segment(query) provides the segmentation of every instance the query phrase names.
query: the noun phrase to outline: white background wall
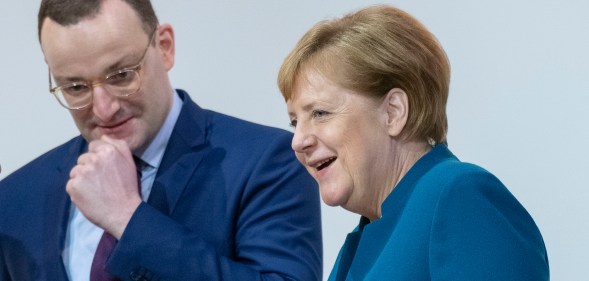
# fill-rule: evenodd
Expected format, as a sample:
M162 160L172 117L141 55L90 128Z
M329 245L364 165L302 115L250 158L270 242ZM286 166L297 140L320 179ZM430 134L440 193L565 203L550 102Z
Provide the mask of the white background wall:
M452 80L448 110L450 147L462 160L479 164L498 176L531 213L543 234L548 250L553 280L583 280L589 262L589 151L589 115L586 110L589 98L589 2L584 0L542 1L477 1L455 0L443 1L399 0L389 2L416 16L438 37L448 54L452 67ZM276 74L283 59L306 30L319 20L337 16L376 1L308 0L286 1L259 0L253 1L216 1L158 0L153 2L161 21L170 23L175 27L177 42L177 64L170 74L175 86L187 90L201 106L261 123L288 129L285 107L276 85ZM3 28L0 49L0 161L3 170L0 179L40 154L76 135L77 131L68 113L60 107L47 90L47 70L36 36L38 1L1 1L0 6L0 23ZM356 224L358 216L337 208L323 207L325 265L326 278L346 234Z

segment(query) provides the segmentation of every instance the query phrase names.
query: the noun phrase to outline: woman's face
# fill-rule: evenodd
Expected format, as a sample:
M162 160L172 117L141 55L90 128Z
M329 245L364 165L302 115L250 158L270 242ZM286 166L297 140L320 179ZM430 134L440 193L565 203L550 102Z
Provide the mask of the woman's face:
M300 74L291 98L287 103L288 112L291 124L295 129L292 145L298 159L318 183L323 201L330 206L340 206L359 214L382 187L388 163L390 143L390 137L387 132L386 125L387 118L386 109L382 103L359 93L338 86L317 71L309 70Z

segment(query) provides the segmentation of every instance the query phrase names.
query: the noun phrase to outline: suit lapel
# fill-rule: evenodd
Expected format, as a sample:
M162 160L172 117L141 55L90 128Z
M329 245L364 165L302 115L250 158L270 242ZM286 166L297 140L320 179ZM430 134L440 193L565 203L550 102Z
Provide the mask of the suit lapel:
M47 264L47 277L52 280L67 280L67 276L63 262L62 253L64 249L67 230L71 207L71 201L66 191L66 184L69 179L69 172L76 163L79 155L88 149L85 140L81 137L77 137L70 146L60 165L56 169L56 173L48 173L49 177L44 182L44 186L45 213L44 226L46 236L43 240L45 245L40 246L45 248L44 252L44 263Z
M205 112L192 101L185 91L177 90L180 97L183 101L183 106L168 143L148 200L149 204L155 207L164 213L169 214L173 211L183 191L206 153L206 117Z
M187 185L192 175L200 163L203 157L202 153L194 152L190 152L179 156L177 161L160 174L158 170L158 175L153 185L151 193L148 200L148 203L156 208L166 214L172 213L184 189Z
M347 278L350 268L355 256L362 234L365 225L369 223L369 220L365 217L361 217L361 219L357 230L347 235L346 240L342 249L341 254L341 258L339 262L335 281L343 281Z

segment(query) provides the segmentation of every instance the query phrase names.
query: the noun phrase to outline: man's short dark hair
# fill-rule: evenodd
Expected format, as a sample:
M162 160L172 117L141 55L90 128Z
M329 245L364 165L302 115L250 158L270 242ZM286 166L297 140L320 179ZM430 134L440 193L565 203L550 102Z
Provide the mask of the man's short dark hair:
M101 11L102 3L106 0L42 0L38 15L38 33L39 41L41 41L41 30L45 19L50 18L54 21L63 26L74 25L84 19L88 19L97 15ZM158 24L158 19L149 0L114 0L117 1L122 1L128 4L138 15L142 23L142 27L147 35L151 34Z

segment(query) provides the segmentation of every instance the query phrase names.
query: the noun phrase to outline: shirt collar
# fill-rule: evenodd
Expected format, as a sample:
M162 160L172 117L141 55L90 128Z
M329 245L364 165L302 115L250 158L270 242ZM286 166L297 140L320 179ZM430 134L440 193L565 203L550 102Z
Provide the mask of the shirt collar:
M173 95L173 100L171 109L163 125L160 129L158 133L151 143L143 153L138 157L142 160L150 167L158 169L159 166L163 157L167 144L171 136L172 132L181 110L183 102L175 91Z

